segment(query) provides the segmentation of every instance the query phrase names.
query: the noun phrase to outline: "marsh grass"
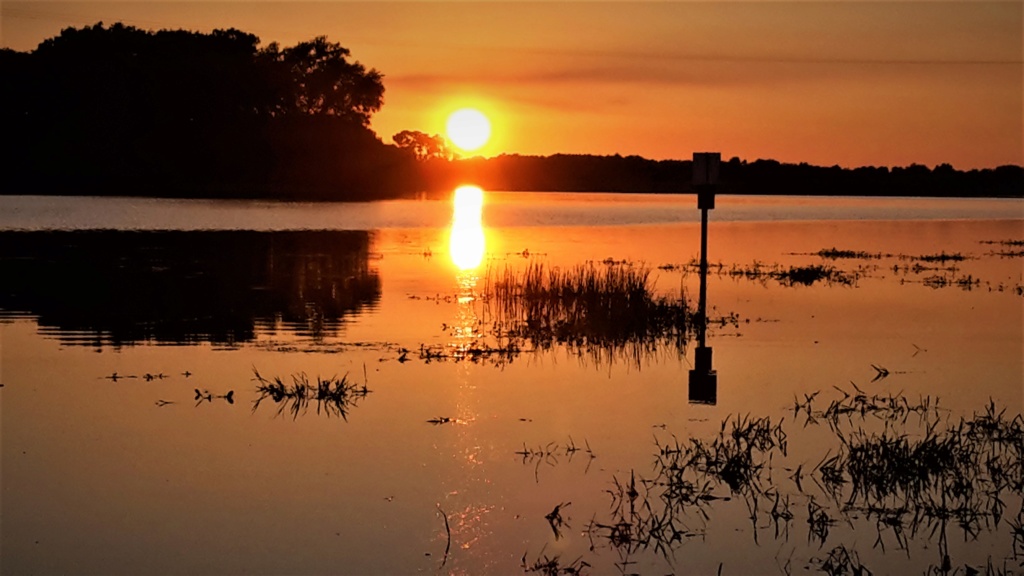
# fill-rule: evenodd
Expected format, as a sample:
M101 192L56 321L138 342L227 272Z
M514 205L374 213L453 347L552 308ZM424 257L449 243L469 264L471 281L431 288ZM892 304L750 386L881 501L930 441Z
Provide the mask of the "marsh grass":
M835 260L840 259L880 259L884 257L892 257L892 254L872 253L861 251L840 249L834 248L822 249L812 254L822 258Z
M277 414L290 413L294 419L308 411L314 405L317 414L340 417L347 422L347 413L371 392L364 383L360 385L349 379L348 376L324 378L317 376L315 380L309 379L305 373L292 374L290 383L286 382L280 377L264 378L254 366L253 370L258 396L253 404L252 411L256 411L264 400L269 399L277 405Z
M588 473L593 460L597 457L591 448L588 441L584 438L584 446L578 446L570 435L565 445L554 442L550 442L545 445L535 447L529 447L524 443L522 449L514 453L521 458L524 465L533 465L535 481L539 483L539 470L542 465L547 465L553 467L559 464L561 457L565 456L565 461L570 462L581 452L586 454L588 458L584 474Z
M572 504L569 502L563 502L555 506L552 511L545 516L553 532L556 539L557 540L561 538L563 528L569 528L568 520L562 515L562 510Z
M538 262L531 262L521 272L505 267L502 271L488 270L484 290L488 323L494 335L508 342L520 342L519 349L548 350L557 345L565 346L579 355L587 355L596 361L617 357L628 357L638 362L641 358L665 349L684 351L692 324L693 313L684 297L672 298L656 295L648 267L620 263L602 266L589 263L568 268L550 267Z
M521 560L521 567L525 573L538 573L544 576L582 576L589 573L590 564L583 560L579 557L572 561L564 564L559 555L548 557L542 549L538 557L534 561L528 562L525 552Z
M872 576L872 572L862 564L856 551L850 550L843 545L839 545L829 551L825 558L820 560L818 564L820 570L829 576Z
M827 285L855 286L860 279L870 275L875 268L862 266L852 271L841 270L833 266L817 264L794 266L784 266L780 264L755 261L749 264L739 264L709 263L708 272L720 277L758 282L764 284L773 281L785 287L810 286L819 283ZM693 260L682 267L684 276L699 272L699 262Z
M902 255L899 257L902 259L907 259L915 261L932 262L946 263L947 262L960 262L971 259L973 257L959 253L947 253L944 251L939 252L941 253L914 256Z
M819 281L823 281L829 284L839 284L849 286L854 285L857 279L857 275L841 271L831 266L815 265L791 266L787 269L777 271L770 276L785 286L803 285L810 286Z
M627 482L613 475L610 488L611 512L606 516L595 516L585 528L594 549L609 547L619 555L618 565L625 566L641 551L652 550L672 563L677 549L692 539L702 537L717 508L730 500L743 501L751 521L751 534L756 544L764 528L774 528L774 539L788 541L793 521L807 525L807 545L829 550L827 557L811 563L828 574L871 574L847 542L835 542L851 532L834 530L837 525L873 524L877 535L871 548L884 551L893 544L908 555L923 542L937 560L928 573L951 574L955 571L947 534L958 531L967 543L987 534L1003 532L1012 540L1013 559L1024 557L1024 416L1008 414L990 401L981 412L955 419L930 396L912 402L900 393L868 394L853 384L852 389L836 388L840 395L825 401L819 391L794 400L794 416L805 428L821 428L832 445L817 460L794 462L788 458L789 437L780 421L748 416L729 416L714 437L655 439L653 475L643 476L631 472ZM988 566L963 564L963 573L1008 573L990 562ZM1008 505L1020 512L1007 516Z
M794 255L811 255L830 260L849 259L859 259L870 260L888 258L895 258L903 260L930 262L958 262L970 259L973 257L959 253L947 253L943 251L937 254L915 255L860 251L858 250L840 249L834 247L824 249L811 253L790 253Z
M1020 239L1006 239L1004 240L994 240L980 241L979 244L993 245L1002 246L1001 250L989 252L990 255L998 256L1004 258L1013 258L1024 257L1024 240Z
M985 287L988 291L1009 292L1024 296L1024 286L990 282L969 273L965 274L961 268L962 263L983 257L964 253L942 251L932 254L896 254L831 247L812 252L790 252L789 256L814 256L826 261L853 260L871 261L890 260L891 264L861 263L851 269L839 269L829 263L815 263L786 266L778 263L753 262L749 264L727 264L720 262L708 264L708 273L718 277L756 282L767 286L771 280L785 287L818 285L856 287L862 278L886 278L885 271L890 271L900 284L918 284L933 288L958 288L967 292ZM1001 250L989 252L983 255L1002 258L1018 258L1024 256L1022 240L999 240L980 243L1001 246ZM700 263L694 258L684 264L662 264L657 269L672 272L681 272L684 276L699 273Z
M422 343L419 349L419 358L426 363L448 361L460 362L465 361L496 366L504 366L513 362L524 352L522 342L518 339L505 336L499 336L500 342L493 344L486 342L482 338L456 345L440 344L427 345Z

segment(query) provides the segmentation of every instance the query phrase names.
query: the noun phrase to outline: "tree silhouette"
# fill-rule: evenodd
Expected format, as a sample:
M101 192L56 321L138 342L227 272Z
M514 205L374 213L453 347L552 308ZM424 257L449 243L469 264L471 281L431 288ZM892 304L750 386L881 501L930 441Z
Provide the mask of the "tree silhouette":
M216 30L209 34L180 30L147 31L117 23L107 27L100 23L82 28L67 28L29 53L5 51L0 55L0 73L5 77L0 113L7 137L21 144L4 169L11 183L7 193L108 194L329 199L392 196L403 190L414 159L384 143L369 129L370 117L383 106L382 73L351 60L350 50L321 36L285 49L274 43L261 49L259 37L236 29Z
M440 135L430 135L416 130L405 130L395 134L392 138L398 148L412 151L417 160L425 160L435 158L449 160L454 156L444 137Z
M350 51L337 43L329 42L323 35L279 51L277 44L270 44L263 54L271 61L284 67L288 84L281 87L286 88L282 112L337 116L368 127L371 115L380 109L383 103L384 88L381 73L374 69L367 70L358 62L349 62Z

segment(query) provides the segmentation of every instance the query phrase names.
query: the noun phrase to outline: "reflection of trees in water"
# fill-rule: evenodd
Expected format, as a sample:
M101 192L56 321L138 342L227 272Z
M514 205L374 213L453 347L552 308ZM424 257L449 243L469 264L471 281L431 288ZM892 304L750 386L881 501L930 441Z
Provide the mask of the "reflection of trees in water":
M962 567L967 574L986 570L973 558L956 558L948 543L952 536L974 543L984 536L1013 538L1006 558L1024 559L1024 501L1024 419L1019 415L1011 417L990 403L982 413L954 421L928 397L914 405L900 395L870 396L856 389L823 406L816 394L797 401L794 412L805 426L832 433L832 445L822 457L795 463L788 453L789 438L780 422L748 416L726 418L717 437L662 440L656 445L654 474L645 478L632 473L627 480L613 479L611 514L593 519L586 529L592 543L615 550L624 569L641 553L650 550L672 560L675 551L691 539L702 539L719 501L737 499L745 503L755 544L765 530L777 541L789 542L791 532L807 533L808 553L824 555L810 560L829 573L852 573L863 565L855 547L831 529L841 525L874 530L873 550L911 555L911 549L936 547L928 573L947 574ZM1005 558L988 558L1001 568Z
M345 317L377 304L381 289L379 275L369 266L370 233L361 231L277 232L224 231L208 232L143 232L87 231L79 232L7 232L0 234L0 310L36 315L41 328L57 328L59 338L71 342L120 345L149 340L179 343L207 341L222 343L242 342L254 338L258 325L275 325L316 339L336 333Z

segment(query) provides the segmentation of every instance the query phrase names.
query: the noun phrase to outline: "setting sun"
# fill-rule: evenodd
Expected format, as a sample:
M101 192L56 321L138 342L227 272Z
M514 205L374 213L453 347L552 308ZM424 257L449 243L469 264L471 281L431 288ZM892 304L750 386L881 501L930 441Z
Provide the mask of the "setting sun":
M491 124L487 117L478 110L470 108L463 108L452 113L447 119L446 130L449 140L457 147L465 151L471 151L479 149L489 140L491 133Z

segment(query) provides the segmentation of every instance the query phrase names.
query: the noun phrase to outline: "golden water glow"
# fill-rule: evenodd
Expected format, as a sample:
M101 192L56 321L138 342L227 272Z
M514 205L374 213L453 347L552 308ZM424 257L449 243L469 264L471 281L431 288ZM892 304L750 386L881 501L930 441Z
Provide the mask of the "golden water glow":
M472 270L480 266L486 250L486 244L482 221L483 191L477 186L461 186L455 190L453 201L453 217L450 234L449 249L452 262L461 270Z
M446 125L446 132L450 141L457 147L465 151L473 151L479 149L489 140L491 133L491 124L487 117L477 109L471 108L464 108L455 111L448 117Z

